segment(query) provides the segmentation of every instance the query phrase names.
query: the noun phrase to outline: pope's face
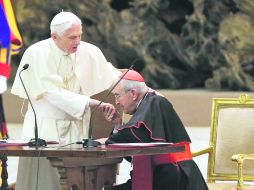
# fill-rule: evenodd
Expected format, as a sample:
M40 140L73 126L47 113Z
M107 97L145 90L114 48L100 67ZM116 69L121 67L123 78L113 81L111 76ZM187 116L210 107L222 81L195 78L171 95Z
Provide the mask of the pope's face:
M57 34L53 34L52 37L55 42L57 46L65 52L69 54L71 53L75 53L76 52L81 40L82 30L82 26L79 24L73 24L70 28L66 30L62 36L60 36Z

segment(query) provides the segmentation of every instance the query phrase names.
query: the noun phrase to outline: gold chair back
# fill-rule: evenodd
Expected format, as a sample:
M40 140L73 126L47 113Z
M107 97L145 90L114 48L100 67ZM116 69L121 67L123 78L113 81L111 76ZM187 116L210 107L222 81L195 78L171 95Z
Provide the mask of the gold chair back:
M246 160L244 163L243 168L239 169L236 163L232 161L232 156L238 154L254 154L254 148L253 144L254 140L254 99L251 99L247 94L243 94L238 98L214 98L212 104L212 110L210 134L210 139L208 148L192 154L196 156L206 153L209 153L208 159L207 182L210 190L217 190L224 189L222 190L250 189L254 189L254 186L246 186L246 188L240 187L234 183L233 186L231 181L239 181L239 171L243 171L243 180L254 182L254 160ZM228 181L223 183L218 186L217 185L219 181ZM231 183L228 187L226 184L230 181Z

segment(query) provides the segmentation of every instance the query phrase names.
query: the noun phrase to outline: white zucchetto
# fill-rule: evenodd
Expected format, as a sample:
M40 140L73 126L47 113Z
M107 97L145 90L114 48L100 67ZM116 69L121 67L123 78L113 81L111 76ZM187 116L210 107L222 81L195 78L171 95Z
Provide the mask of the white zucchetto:
M70 12L66 12L62 11L56 15L55 16L52 20L50 26L51 33L56 32L59 34L63 34L65 30L69 28L72 24L79 23L77 24L82 24L80 19L74 14Z

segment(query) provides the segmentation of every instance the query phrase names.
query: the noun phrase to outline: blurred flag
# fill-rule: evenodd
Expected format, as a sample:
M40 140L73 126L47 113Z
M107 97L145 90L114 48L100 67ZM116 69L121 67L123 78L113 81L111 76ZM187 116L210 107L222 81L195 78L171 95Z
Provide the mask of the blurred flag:
M21 36L19 32L15 16L12 5L11 0L0 0L0 96L5 91L7 87L7 83L6 82L7 80L10 76L10 70L11 56L19 52L19 51L23 45L23 41ZM7 138L7 132L4 114L2 99L2 97L0 97L0 131L1 135L0 137Z
M21 35L20 34L18 29L16 20L14 12L12 7L11 0L0 0L0 75L4 76L8 79L10 75L10 69L11 55L18 53L23 44Z

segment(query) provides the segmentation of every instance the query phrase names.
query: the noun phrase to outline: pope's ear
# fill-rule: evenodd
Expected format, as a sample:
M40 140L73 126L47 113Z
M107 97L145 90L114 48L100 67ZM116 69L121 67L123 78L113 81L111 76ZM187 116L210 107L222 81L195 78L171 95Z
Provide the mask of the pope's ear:
M54 34L51 34L51 38L54 40L56 40L57 37L56 34L52 33Z

